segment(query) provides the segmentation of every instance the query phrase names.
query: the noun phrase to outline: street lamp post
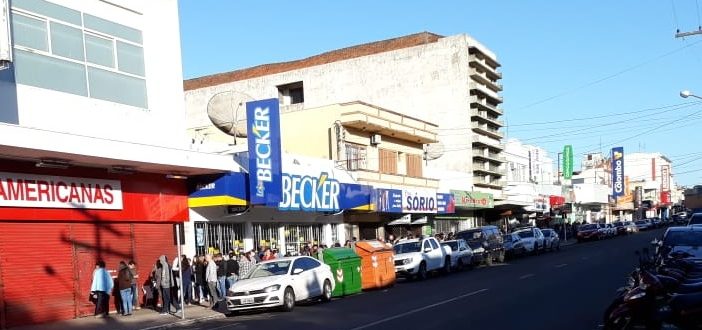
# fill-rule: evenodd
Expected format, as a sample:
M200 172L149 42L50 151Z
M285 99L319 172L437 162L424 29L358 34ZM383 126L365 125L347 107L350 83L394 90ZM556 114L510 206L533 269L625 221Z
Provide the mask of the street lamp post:
M694 94L688 90L684 90L680 92L680 96L683 98L693 97L698 99L702 99L702 97L699 96Z

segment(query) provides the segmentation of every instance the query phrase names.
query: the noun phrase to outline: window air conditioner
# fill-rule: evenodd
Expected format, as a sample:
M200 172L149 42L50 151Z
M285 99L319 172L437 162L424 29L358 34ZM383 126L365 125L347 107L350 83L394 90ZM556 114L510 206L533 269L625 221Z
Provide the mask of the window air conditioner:
M382 142L382 138L380 134L373 134L372 136L371 134L370 144L373 145L377 145L381 143Z

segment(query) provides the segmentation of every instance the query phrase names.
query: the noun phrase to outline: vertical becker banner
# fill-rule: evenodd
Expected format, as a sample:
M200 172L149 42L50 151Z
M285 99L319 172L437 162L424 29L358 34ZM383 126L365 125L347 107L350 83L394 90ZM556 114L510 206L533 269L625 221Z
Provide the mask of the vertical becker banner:
M252 204L276 206L281 200L281 179L282 175L280 129L280 115L278 98L248 102L246 106L247 116L247 137L249 157L250 199Z

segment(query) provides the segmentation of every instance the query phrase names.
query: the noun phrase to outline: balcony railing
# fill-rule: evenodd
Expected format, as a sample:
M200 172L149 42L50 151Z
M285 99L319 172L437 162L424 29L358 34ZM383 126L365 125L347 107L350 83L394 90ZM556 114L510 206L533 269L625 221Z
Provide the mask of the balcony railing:
M493 148L502 150L505 148L504 144L503 144L496 140L495 139L491 139L485 136L477 135L473 135L472 140L473 144L481 144L486 145Z
M496 129L492 128L485 124L481 124L477 122L472 122L472 126L473 130L496 139L501 139L503 138L503 134Z
M481 109L495 113L498 115L503 115L503 110L498 107L498 106L488 103L486 99L484 98L479 98L478 96L474 95L472 95L470 100L471 104L475 104L479 109ZM475 107L472 108L476 109Z
M486 110L481 110L475 108L471 109L471 116L476 117L489 122L493 124L494 125L502 127L504 126L504 121L503 121L498 118L497 117L488 115Z

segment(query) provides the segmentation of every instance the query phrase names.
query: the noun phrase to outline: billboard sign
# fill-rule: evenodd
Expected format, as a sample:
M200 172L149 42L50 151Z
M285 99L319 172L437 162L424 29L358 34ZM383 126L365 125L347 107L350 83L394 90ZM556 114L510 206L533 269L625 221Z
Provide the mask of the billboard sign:
M249 157L250 191L251 204L275 206L281 201L281 188L282 175L280 129L279 99L258 100L246 103L247 118L247 137Z
M402 212L407 213L437 213L437 196L436 191L432 190L414 189L404 189L402 195Z
M376 189L375 195L376 201L376 211L386 213L402 213L402 190L396 189Z
M0 207L60 208L81 209L123 210L123 205L121 181L73 177L0 172Z
M625 195L625 191L624 160L624 154L623 147L616 147L611 149L612 165L611 163L612 172L612 197L617 198Z
M437 213L442 214L451 214L455 213L455 200L453 194L449 193L437 193Z
M572 178L573 170L573 150L572 145L565 145L563 151L563 162L562 166L563 176L564 179L570 179Z
M669 191L670 189L670 178L669 171L670 173L669 165L663 165L661 168L661 190L664 191Z

